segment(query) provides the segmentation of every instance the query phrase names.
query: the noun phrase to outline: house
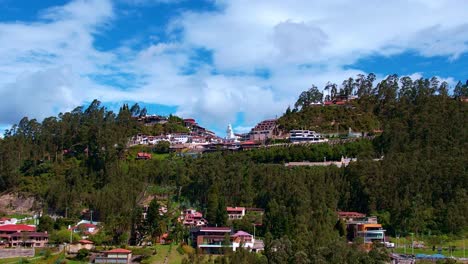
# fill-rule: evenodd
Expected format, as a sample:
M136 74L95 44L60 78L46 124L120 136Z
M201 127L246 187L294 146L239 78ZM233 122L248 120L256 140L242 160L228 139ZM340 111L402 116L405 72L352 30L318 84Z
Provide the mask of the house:
M157 115L144 115L146 116L139 117L137 120L141 123L142 123L146 126L153 126L157 124L164 124L168 122L166 117Z
M79 253L77 252L82 249L91 250L95 248L94 244L92 241L86 240L80 240L76 243L68 245L68 249L67 252L73 254Z
M100 254L95 257L94 262L95 263L131 263L132 253L130 250L123 249L121 248L116 248L118 249L113 249L108 251L104 251Z
M36 232L36 227L22 224L15 225L11 224L0 226L0 238L2 246L13 247L21 246L26 247L44 247L48 243L48 239L49 235L45 232Z
M242 150L246 150L250 149L259 148L260 146L260 144L254 141L248 140L249 141L244 141L240 143L241 148Z
M308 130L291 130L290 133L290 138L289 136L290 141L294 143L297 142L319 143L326 142L329 140L325 138L321 135L321 134L314 131Z
M203 254L223 254L223 247L232 247L231 240L230 242L232 230L230 227L202 227L195 231L196 243L196 248ZM225 241L227 237L229 241Z
M227 207L226 210L228 215L228 219L230 220L234 220L241 219L245 216L246 212L246 211L245 207Z
M361 219L365 217L366 215L362 213L356 212L348 212L338 211L337 213L339 218L346 222L349 221L353 221L353 219Z
M191 127L197 124L195 120L196 119L190 118L185 118L187 119L183 119L185 127Z
M193 209L187 209L182 212L182 217L181 217L183 225L188 226L195 226L199 227L201 226L205 226L209 223L208 222L207 220L203 218L203 214Z
M178 133L176 134L172 134L170 137L172 143L177 144L184 144L188 142L189 140L189 136L188 134Z
M368 217L364 214L356 212L337 212L338 218L344 221L346 225L347 235L347 239L350 241L354 241L355 238L359 237L363 238L364 243L368 244L372 244L374 242L378 242L385 243L385 231L382 226L382 225L377 222L377 217Z
M192 136L191 138L191 142L195 144L205 144L206 142L206 138L201 136Z
M151 154L143 152L138 152L137 155L136 159L144 160L148 160L151 159Z
M89 235L96 234L99 230L98 226L94 224L90 223L80 223L70 228L73 232L78 233L80 233L84 235Z
M254 246L254 237L250 234L246 232L242 231L239 231L230 237L232 237L232 245L233 251L234 251L242 245L243 245L243 247L252 249Z
M8 235L9 246L12 247L22 246L23 247L45 247L48 242L49 235L45 232L15 232L15 233Z
M234 251L241 247L245 248L250 251L258 252L263 250L263 241L259 240L255 240L254 236L246 232L240 230L235 233L231 232L234 231L229 227L202 227L191 231L192 235L196 238L196 246L202 254L223 254L223 248L230 248Z

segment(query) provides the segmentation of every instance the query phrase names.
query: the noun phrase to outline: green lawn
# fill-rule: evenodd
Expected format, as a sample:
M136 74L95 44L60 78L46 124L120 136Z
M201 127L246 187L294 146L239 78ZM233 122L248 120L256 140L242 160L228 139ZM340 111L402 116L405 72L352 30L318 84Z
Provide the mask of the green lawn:
M169 255L168 263L171 264L181 264L183 257L184 259L184 255L182 255L176 250L178 245L174 244L173 243L171 251L168 255L169 250L171 246L169 245L161 245L157 245L153 247L155 248L157 253L153 256L146 260L145 259L145 263L158 264L163 264L166 256Z
M442 250L442 254L448 257L450 256L459 257L464 257L464 255L463 248L459 249L456 249L452 254L450 251L446 250ZM434 251L432 251L432 248L420 249L415 248L414 250L414 254L425 254L429 255L436 254L438 253L437 249ZM397 248L393 250L395 251L393 252L399 253L403 253L405 252L404 248ZM410 254L412 253L411 248L406 248L406 254ZM468 256L468 252L466 252L467 255L465 256Z
M464 251L464 246L468 248L468 239L461 239L455 240L448 242L443 242L435 247L435 251L432 250L432 245L427 241L425 239L415 238L415 241L425 241L425 248L421 249L415 248L414 251L415 254L434 254L438 253L438 248L441 247L442 249L442 254L446 256L463 257L468 257L468 251ZM406 244L406 253L411 255L411 240L405 239L401 238L398 240L392 238L391 241L395 243L399 247L394 252L400 253L404 253L404 249L403 245ZM452 253L449 249L449 247L452 247L455 246L455 249Z
M9 215L1 216L4 217L11 218L22 219L27 217L31 217L31 215L19 214L13 214Z

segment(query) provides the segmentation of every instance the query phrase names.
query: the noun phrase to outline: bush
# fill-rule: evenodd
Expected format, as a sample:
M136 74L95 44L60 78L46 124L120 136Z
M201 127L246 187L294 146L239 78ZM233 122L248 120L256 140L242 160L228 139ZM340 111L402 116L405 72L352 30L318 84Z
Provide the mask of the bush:
M193 254L195 253L195 249L192 247L188 245L183 245L182 248L185 253L191 255L189 254Z
M176 251L182 255L186 254L185 253L184 248L183 250L182 246L178 246L176 250L178 250Z
M89 250L85 249L80 249L77 254L76 257L77 260L84 260L89 254Z
M149 247L145 247L147 248L132 248L132 254L135 255L140 255L144 257L144 258L155 254L155 250Z

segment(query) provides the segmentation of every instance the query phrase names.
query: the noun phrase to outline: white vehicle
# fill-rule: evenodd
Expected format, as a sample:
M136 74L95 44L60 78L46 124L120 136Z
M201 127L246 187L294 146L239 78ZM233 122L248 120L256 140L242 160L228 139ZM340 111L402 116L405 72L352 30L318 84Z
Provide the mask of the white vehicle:
M390 248L395 248L395 243L389 242L384 242L385 247Z

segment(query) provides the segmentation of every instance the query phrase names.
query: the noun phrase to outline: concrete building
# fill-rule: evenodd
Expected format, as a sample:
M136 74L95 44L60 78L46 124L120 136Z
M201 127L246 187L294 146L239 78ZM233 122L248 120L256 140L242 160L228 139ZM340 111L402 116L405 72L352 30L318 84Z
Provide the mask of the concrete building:
M259 141L263 141L269 139L274 138L276 132L277 126L277 119L269 119L260 122L253 128L252 129L249 134L250 136L249 140Z

